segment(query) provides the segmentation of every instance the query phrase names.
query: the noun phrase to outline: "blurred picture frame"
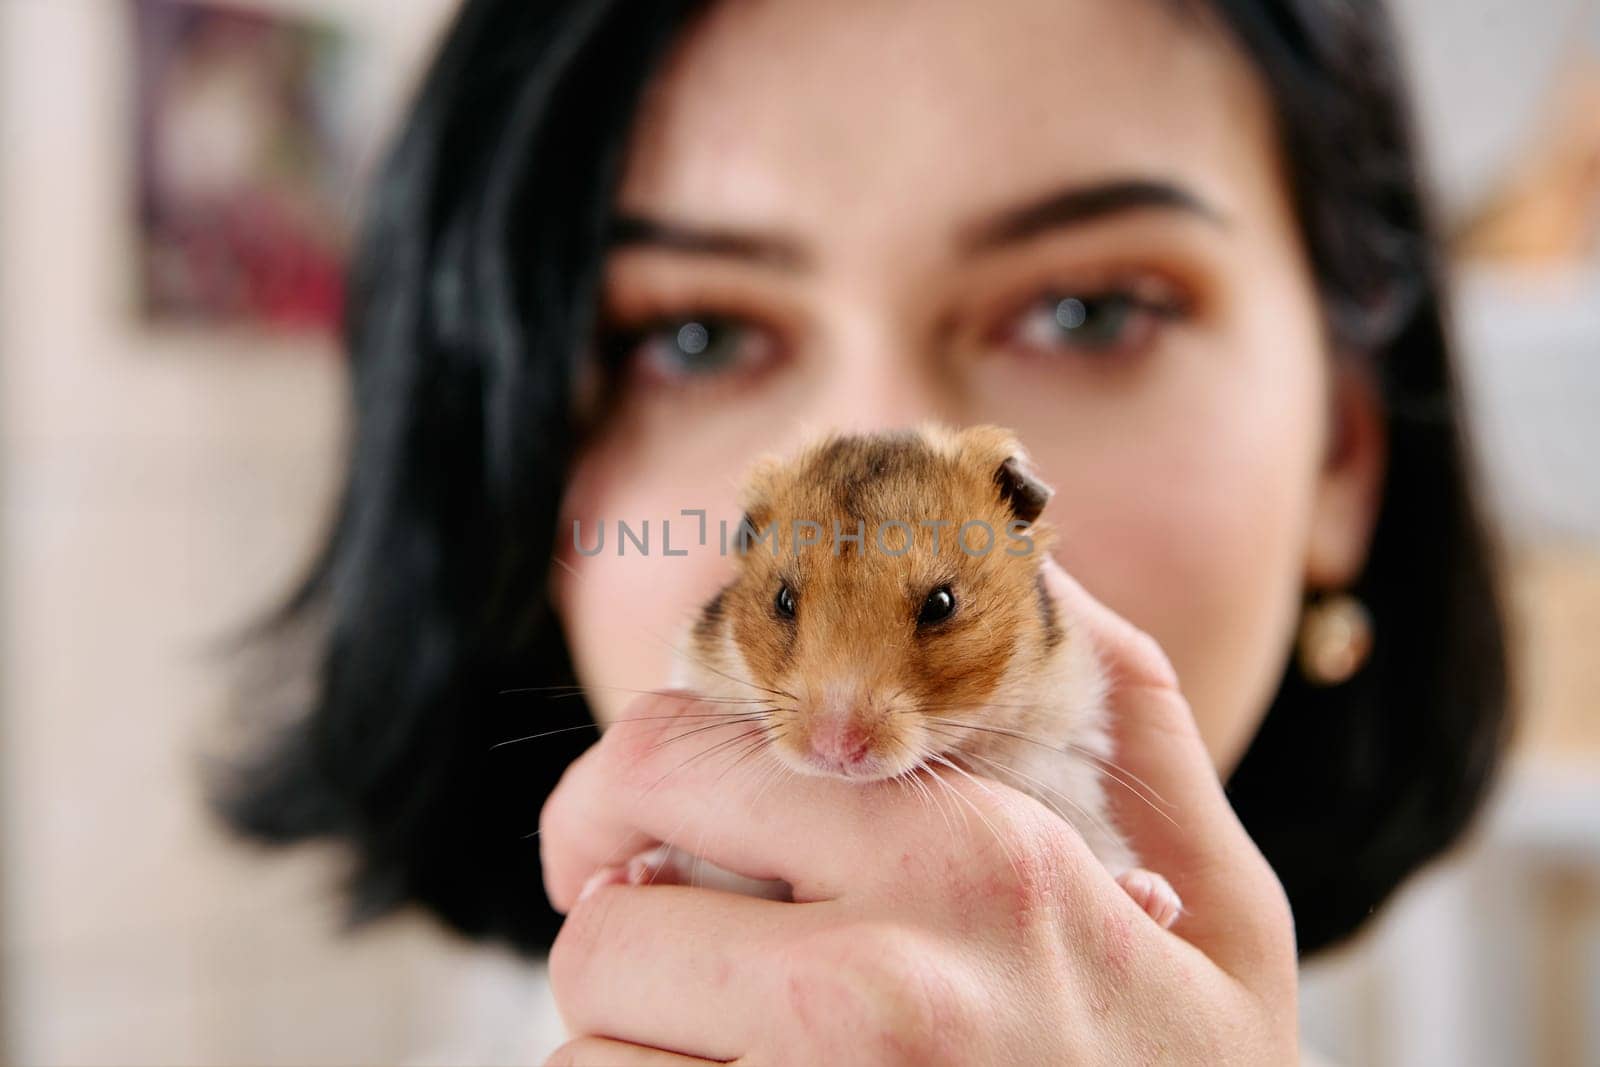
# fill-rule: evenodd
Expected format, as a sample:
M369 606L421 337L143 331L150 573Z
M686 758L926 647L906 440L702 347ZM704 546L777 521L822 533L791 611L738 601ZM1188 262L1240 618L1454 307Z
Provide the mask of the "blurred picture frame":
M126 0L132 16L135 154L134 285L139 316L146 324L210 326L279 332L333 332L343 312L343 270L349 244L354 181L352 116L354 47L347 29L305 17L195 0Z

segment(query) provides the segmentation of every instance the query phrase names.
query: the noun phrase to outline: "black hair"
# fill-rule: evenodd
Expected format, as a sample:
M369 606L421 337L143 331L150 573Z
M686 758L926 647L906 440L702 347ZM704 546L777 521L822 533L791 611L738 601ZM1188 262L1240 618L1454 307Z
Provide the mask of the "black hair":
M594 320L614 197L632 124L651 76L705 5L695 0L464 0L374 185L352 273L345 333L353 377L353 440L338 514L319 557L291 595L247 631L250 647L296 657L240 684L241 708L268 732L213 783L214 802L237 831L267 843L334 838L350 846L350 916L363 921L417 903L465 935L502 940L529 954L546 950L561 920L544 902L535 830L539 809L567 764L593 740L583 700L515 700L503 689L576 683L546 586L561 493L584 428L573 403ZM1507 683L1493 548L1475 502L1445 330L1444 286L1433 225L1427 216L1391 30L1381 3L1350 0L1185 0L1184 8L1224 27L1258 69L1274 105L1285 164L1334 350L1369 360L1384 388L1391 453L1370 560L1354 589L1373 613L1378 636L1373 660L1345 685L1316 689L1289 668L1258 735L1228 784L1233 804L1289 891L1302 954L1348 936L1410 872L1455 841L1485 793L1503 745ZM561 730L528 745L490 746L518 735ZM278 684L300 676L310 690L285 696Z

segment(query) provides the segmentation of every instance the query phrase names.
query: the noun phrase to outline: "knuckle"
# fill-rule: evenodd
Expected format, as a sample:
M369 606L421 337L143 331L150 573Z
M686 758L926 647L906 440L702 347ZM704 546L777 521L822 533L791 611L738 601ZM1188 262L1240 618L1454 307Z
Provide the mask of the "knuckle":
M942 1063L943 1051L962 1046L948 1037L966 1024L967 1006L935 958L935 953L909 931L889 927L855 925L809 939L805 962L791 975L791 996L806 1006L805 1014L820 1012L842 1024L838 1032L858 1048L871 1048L875 1062L918 1064Z
M594 893L573 908L564 921L549 951L547 962L550 984L558 1002L562 1002L581 986L589 965L601 948L601 940L616 893L603 889Z
M1182 738L1203 749L1204 741L1187 698L1176 690L1161 690L1164 698L1153 702L1155 724L1164 732L1175 737Z
M852 925L818 937L800 976L814 989L837 993L841 1002L838 1006L862 1023L910 1013L914 1008L905 992L909 976L915 969L914 954L908 944L909 936L899 931L870 925Z
M1072 828L1062 820L1052 817L1020 821L1014 835L1013 859L1003 871L1011 897L1010 904L1019 917L1032 920L1052 919L1080 876L1080 849L1075 847Z
M1132 672L1139 684L1177 689L1178 681L1175 667L1164 648L1151 634L1141 628L1130 625L1129 643L1131 655L1136 662Z
M541 807L538 822L538 848L543 885L551 904L563 912L569 909L577 890L571 845L581 835L584 822L581 809L585 790L577 780L586 770L590 757L586 754L567 767L557 785Z
M1263 856L1261 862L1263 883L1266 895L1261 911L1261 920L1269 940L1269 952L1281 960L1288 960L1291 967L1295 966L1297 959L1295 924L1287 891Z
M1087 847L1070 824L1040 804L1020 795L987 797L986 824L973 827L975 850L982 858L979 890L1021 918L1043 918L1058 910L1080 877Z
M549 844L557 838L554 827L558 824L545 813L541 813L539 835L540 870L544 891L552 907L564 913L570 910L576 890L568 886L576 884L568 874L567 865L563 863L559 852Z
M571 821L571 806L568 799L572 791L572 780L576 772L577 762L566 768L552 791L540 808L537 827L541 849L545 842L562 834Z

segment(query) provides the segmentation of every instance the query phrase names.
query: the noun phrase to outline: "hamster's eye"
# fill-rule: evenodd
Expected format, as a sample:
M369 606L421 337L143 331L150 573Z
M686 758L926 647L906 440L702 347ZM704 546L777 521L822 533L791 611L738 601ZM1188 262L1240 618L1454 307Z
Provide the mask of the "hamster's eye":
M791 619L795 618L795 600L793 592L787 584L783 584L778 591L774 603L775 608L781 617Z
M947 618L953 613L955 606L955 599L952 591L947 584L938 588L929 593L920 610L917 621L918 626L931 625Z

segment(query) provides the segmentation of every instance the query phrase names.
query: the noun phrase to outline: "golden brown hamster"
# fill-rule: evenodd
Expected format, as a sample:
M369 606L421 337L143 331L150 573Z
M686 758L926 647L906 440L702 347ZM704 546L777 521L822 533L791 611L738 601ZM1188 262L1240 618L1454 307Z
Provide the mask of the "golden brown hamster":
M1110 821L1105 784L1112 771L1105 675L1096 651L1048 595L1040 568L1055 535L1040 515L1051 495L1011 431L989 425L958 430L927 422L914 429L859 435L833 434L788 457L758 461L745 482L737 576L706 603L681 638L673 685L713 699L744 701L760 696L767 753L795 772L867 782L944 764L1013 786L1049 806L1076 827L1098 857L1155 919L1168 926L1180 912L1176 896L1161 876L1140 870L1125 838ZM738 878L664 846L634 859L632 880L691 881L781 898L783 887Z

